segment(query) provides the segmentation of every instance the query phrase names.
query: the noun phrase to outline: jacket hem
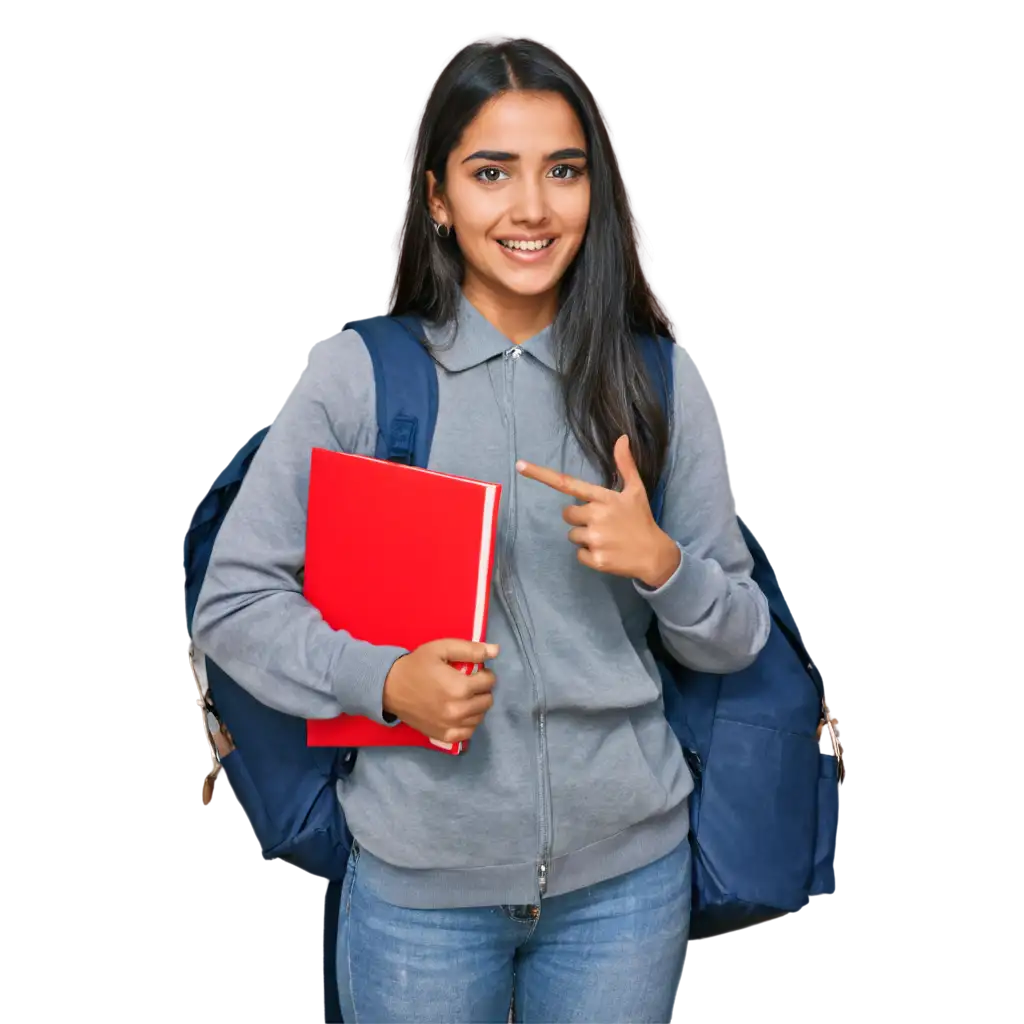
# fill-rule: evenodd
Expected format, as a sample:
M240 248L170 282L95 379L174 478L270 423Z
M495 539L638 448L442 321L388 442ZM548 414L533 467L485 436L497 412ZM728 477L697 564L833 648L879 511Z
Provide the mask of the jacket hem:
M360 882L379 898L393 905L409 909L449 909L537 904L541 902L538 879L538 862L459 869L417 869L395 867L360 844ZM670 853L687 837L689 830L688 797L667 813L639 823L582 849L554 859L549 866L546 899L566 894L645 867Z

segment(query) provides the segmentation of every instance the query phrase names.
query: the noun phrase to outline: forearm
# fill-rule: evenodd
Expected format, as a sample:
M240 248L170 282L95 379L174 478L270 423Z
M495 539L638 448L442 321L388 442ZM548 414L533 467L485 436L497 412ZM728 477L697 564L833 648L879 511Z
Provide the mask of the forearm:
M383 723L382 694L388 669L405 652L402 648L376 646L352 638L347 632L333 630L298 590L282 586L251 565L247 569L227 561L233 535L220 550L220 560L212 559L193 621L193 636L197 647L212 658L234 680L264 704L286 713L307 718L331 718L343 712L365 715Z
M682 663L697 670L724 673L739 671L753 661L766 643L770 619L766 599L747 574L728 574L716 559L702 559L687 552L677 545L679 556L676 569L659 588L651 589L639 583L638 588L648 601L657 618L660 634L669 652Z

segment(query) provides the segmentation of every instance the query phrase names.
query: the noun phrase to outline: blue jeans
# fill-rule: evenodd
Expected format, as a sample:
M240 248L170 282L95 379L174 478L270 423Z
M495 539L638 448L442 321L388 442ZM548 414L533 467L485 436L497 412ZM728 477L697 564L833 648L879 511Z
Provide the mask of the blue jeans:
M506 1024L514 989L517 1022L669 1022L682 971L689 931L691 860L687 839L676 850L651 865L576 892L543 900L539 907L494 907L426 910L404 909L383 901L360 883L358 846L353 849L342 893L337 953L340 1004L345 1024L384 1024L388 1022L473 1022Z

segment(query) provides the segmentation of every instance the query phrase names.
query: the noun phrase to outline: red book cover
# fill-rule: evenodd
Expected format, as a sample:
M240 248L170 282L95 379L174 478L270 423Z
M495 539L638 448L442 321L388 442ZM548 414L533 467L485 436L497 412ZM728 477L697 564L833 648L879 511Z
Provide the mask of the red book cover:
M501 485L318 448L312 450L307 517L304 594L334 629L344 629L357 639L412 649L426 642L447 638L485 641ZM439 744L402 722L388 727L364 717L344 714L335 719L307 720L307 743L311 746L419 746L460 754L466 744ZM464 672L476 671L476 665L457 665Z

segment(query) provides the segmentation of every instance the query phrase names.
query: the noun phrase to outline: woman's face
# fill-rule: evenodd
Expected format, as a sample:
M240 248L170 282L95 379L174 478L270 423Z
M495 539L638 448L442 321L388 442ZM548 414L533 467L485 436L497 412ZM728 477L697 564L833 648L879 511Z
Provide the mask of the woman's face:
M428 194L432 218L451 227L467 265L463 287L469 297L482 291L500 300L555 296L557 285L583 243L589 215L590 192L584 131L570 105L558 93L513 91L489 100L467 128L457 147L448 155L445 188L439 191L433 175L428 171Z

